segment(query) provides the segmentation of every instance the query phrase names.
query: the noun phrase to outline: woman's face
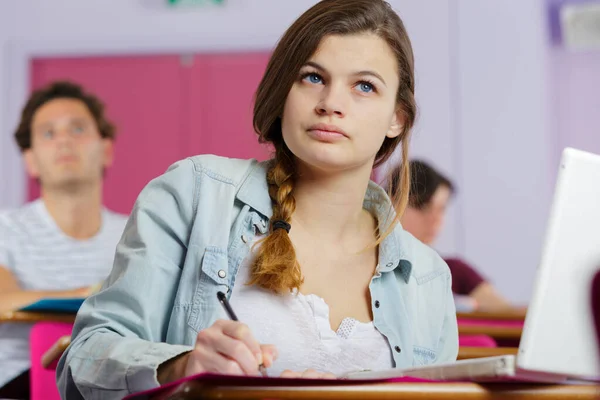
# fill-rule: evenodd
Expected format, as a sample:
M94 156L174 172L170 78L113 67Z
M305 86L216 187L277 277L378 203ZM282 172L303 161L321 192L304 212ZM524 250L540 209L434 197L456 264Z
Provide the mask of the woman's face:
M324 38L316 51L302 68L286 99L282 120L282 132L285 143L300 162L312 169L330 172L361 168L371 169L376 155L386 137L394 138L400 134L402 127L396 103L396 96L399 84L398 64L393 52L386 42L375 34L364 34L352 35L332 35Z
M443 226L445 220L446 210L450 199L451 193L450 189L446 185L441 185L436 190L431 199L423 208L419 209L409 206L405 211L401 219L402 227L422 242L431 246L438 236Z

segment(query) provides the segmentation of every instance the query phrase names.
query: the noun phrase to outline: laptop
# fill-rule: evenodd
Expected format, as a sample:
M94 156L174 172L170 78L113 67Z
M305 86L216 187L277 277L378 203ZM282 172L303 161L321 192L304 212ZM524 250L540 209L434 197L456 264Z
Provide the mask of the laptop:
M542 382L560 382L573 379L584 380L600 380L600 360L591 307L591 283L594 275L600 267L600 156L566 147L562 154L544 245L536 275L531 301L527 313L517 355L510 355L461 360L456 362L382 371L367 371L348 374L347 379L388 378L406 376L437 380L462 380L487 381L511 379Z

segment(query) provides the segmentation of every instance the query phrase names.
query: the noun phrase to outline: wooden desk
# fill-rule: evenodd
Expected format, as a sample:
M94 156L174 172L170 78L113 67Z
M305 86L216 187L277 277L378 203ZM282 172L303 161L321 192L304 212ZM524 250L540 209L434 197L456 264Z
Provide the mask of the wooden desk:
M69 322L71 323L75 321L75 314L51 313L25 312L21 311L9 311L0 313L0 323L4 323L8 322L13 323L32 323L44 321L65 322Z
M262 399L296 399L361 400L365 399L442 400L452 399L481 400L506 399L523 400L530 399L534 400L591 399L597 400L600 395L600 387L596 385L553 385L504 383L500 384L452 383L395 383L364 385L308 387L282 387L272 388L256 386L252 387L245 386L222 386L189 382L181 386L169 394L153 398L153 400L220 399L220 400L237 399L257 400Z
M479 311L460 313L462 312L457 312L457 318L461 319L493 320L499 321L503 320L520 321L524 321L526 314L526 310L505 310L507 311L491 312Z
M70 344L71 340L71 336L63 336L56 342L42 355L41 362L42 366L47 369L54 367L64 352Z
M487 335L495 339L505 339L517 341L520 339L522 332L522 326L505 326L471 325L461 325L459 322L458 329L459 335Z
M464 359L468 359L488 357L494 356L505 355L517 355L519 349L515 347L497 347L493 348L489 347L472 347L460 346L457 359L459 360Z

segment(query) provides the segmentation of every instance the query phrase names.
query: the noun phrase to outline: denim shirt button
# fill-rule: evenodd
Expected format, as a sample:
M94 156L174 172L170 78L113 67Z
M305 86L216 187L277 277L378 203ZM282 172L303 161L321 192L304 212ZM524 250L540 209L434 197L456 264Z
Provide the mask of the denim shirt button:
M387 263L386 266L388 267L392 267L393 265L393 263L389 262L391 263Z
M262 221L261 219L261 225L264 227L262 228L266 228L267 224L267 222L263 219Z
M225 270L219 270L218 272L218 276L221 278L225 278L226 276L227 275Z
M375 303L374 303L376 308L379 308L380 306L380 302L377 300L376 299Z
M244 243L247 243L248 241L248 239L246 235L243 235L242 234L241 239Z
M394 348L397 353L400 353L401 352L401 348L399 346L395 346Z

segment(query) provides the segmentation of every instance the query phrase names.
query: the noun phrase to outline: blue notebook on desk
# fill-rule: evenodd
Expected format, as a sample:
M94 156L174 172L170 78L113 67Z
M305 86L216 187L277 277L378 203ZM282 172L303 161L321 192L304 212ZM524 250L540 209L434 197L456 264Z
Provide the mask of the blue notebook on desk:
M86 298L57 298L55 299L42 299L36 302L22 308L18 311L39 312L61 313L72 314L76 314L85 299Z

